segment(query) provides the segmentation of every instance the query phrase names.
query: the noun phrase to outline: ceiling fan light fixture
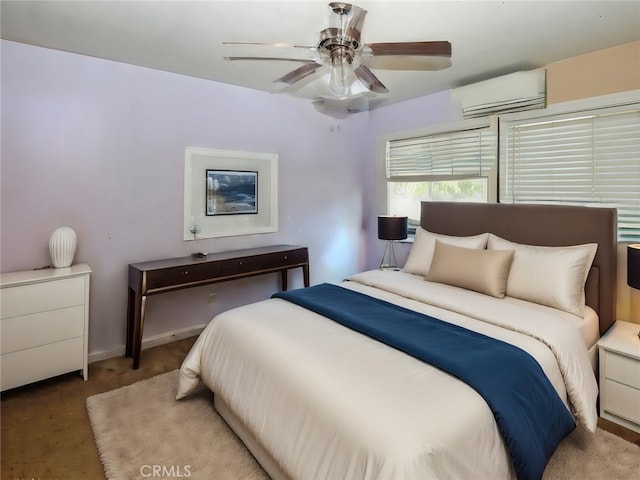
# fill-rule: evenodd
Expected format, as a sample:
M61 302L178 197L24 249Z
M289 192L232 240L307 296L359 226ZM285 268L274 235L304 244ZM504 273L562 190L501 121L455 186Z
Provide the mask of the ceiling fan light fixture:
M349 93L350 81L350 76L352 76L352 57L342 49L335 49L331 54L331 63L329 69L329 88L333 94L341 98L345 96Z
M329 87L331 91L336 97L341 98L346 97L348 93L349 87L347 80L346 68L342 66L332 66L330 70Z
M363 83L359 79L349 76L349 81L345 94L336 94L329 86L329 73L327 73L317 82L315 90L317 96L324 99L341 101L348 100L364 95L371 95L371 93Z
M260 45L275 47L296 48L306 50L307 59L300 58L296 55L277 57L256 56L238 57L224 57L230 60L278 60L304 63L275 81L287 85L284 93L294 93L313 83L315 88L309 89L322 99L321 105L326 106L328 101L334 108L337 102L347 104L349 112L359 111L370 106L369 99L388 93L388 89L371 69L411 71L440 70L451 65L451 44L447 41L417 41L401 42L361 43L361 34L367 10L347 2L330 2L330 27L320 30L319 41L315 46L290 45L278 43L246 42L223 42L227 44Z

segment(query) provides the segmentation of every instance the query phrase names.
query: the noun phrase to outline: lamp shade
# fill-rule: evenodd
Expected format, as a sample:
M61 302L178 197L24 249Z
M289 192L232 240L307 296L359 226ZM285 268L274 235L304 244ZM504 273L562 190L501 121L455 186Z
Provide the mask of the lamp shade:
M378 216L378 238L384 240L403 240L407 238L408 217L388 216Z
M627 282L629 286L635 289L640 289L640 244L632 244L627 246Z

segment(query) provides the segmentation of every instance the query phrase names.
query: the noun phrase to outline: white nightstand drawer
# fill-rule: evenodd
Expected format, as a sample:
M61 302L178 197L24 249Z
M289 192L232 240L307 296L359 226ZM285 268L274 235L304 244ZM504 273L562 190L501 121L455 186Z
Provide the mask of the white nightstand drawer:
M5 354L34 347L84 335L84 327L85 309L84 305L80 305L61 309L8 318L1 321L1 353Z
M1 386L2 390L16 387L83 368L83 337L73 339L24 350L1 356Z
M624 418L636 423L640 423L640 391L622 384L609 380L605 380L605 388L603 392L604 397L605 411Z
M632 358L607 351L605 351L605 367L606 371L604 372L605 378L617 381L618 382L635 388L640 389L640 362Z
M1 299L1 319L62 308L77 305L85 304L85 276L79 276L55 281L36 283L4 288L0 291Z

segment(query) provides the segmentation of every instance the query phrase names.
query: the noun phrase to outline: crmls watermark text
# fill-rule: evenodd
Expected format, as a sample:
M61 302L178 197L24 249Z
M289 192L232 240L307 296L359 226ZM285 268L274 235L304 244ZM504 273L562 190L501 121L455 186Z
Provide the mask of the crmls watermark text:
M164 465L144 465L140 467L140 473L142 477L149 478L187 478L191 476L191 467L188 465L172 465L168 466Z

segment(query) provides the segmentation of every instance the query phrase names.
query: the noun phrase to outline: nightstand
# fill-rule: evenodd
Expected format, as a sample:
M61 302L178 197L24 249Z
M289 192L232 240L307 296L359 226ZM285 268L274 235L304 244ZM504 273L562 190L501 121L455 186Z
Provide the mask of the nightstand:
M623 321L617 321L599 341L600 415L601 417L619 424L636 432L640 433L640 339L638 335L640 325Z

